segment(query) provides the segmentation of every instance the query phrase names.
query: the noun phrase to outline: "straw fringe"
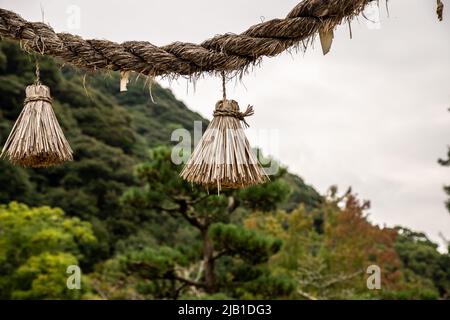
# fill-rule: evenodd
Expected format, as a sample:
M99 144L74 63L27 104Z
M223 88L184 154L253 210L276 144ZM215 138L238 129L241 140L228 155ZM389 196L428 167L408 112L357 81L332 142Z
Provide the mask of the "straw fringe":
M203 136L186 165L180 174L184 179L192 183L198 184L208 188L217 188L219 192L222 188L229 189L241 188L266 182L269 179L260 165L246 137L241 124L242 119L236 115L240 114L238 103L233 100L220 100L216 105L215 116L210 123ZM249 115L253 114L253 108L248 108L246 113Z
M46 167L73 160L72 150L64 135L53 110L51 103L50 91L48 87L40 84L37 84L26 87L26 93L27 97L22 111L13 127L11 132L2 150L0 157L9 159L12 163L26 167Z

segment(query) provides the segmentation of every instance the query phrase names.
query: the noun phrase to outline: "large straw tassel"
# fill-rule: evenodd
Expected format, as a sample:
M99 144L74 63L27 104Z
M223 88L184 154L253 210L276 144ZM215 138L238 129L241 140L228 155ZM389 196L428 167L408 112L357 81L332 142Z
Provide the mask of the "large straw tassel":
M217 102L213 118L190 158L180 174L187 181L209 188L217 188L219 192L222 188L237 189L266 182L268 178L251 149L250 145L245 135L241 122L242 121L246 127L248 126L244 118L253 114L253 109L250 105L245 113L240 112L238 103L233 100L221 100Z
M47 86L37 83L26 87L26 98L24 103L24 107L11 132L4 146L0 157L7 158L14 164L29 167L46 167L59 164L63 162L73 160L72 150L64 135L53 110L51 102L50 90Z

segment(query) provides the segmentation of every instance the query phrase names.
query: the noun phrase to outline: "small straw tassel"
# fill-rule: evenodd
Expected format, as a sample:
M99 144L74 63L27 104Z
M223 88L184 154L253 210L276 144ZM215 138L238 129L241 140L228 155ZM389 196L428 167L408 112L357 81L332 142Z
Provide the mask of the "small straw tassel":
M238 103L233 100L224 100L217 101L214 113L214 118L210 123L203 136L186 165L180 174L182 178L190 182L201 185L208 188L213 188L217 187L218 192L223 188L235 189L266 182L269 179L259 164L257 159L252 151L241 124L241 120L245 127L249 127L244 118L253 115L253 109L250 105L244 113L240 112Z
M55 115L51 104L52 100L50 95L50 91L48 87L39 83L36 83L26 88L26 98L24 102L24 107L11 132L4 146L0 157L7 158L14 164L29 167L47 167L59 164L65 161L73 161L72 150L64 135Z

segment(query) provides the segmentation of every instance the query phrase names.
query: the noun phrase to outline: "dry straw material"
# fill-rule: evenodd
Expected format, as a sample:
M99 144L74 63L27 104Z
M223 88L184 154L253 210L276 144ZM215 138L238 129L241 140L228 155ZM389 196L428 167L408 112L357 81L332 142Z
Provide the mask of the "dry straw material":
M252 150L244 132L241 122L247 127L245 117L253 115L253 109L250 105L245 112L240 112L238 103L233 100L221 100L216 103L213 120L211 121L202 138L196 147L191 157L180 174L187 181L209 188L216 188L219 192L222 188L227 189L242 188L248 186L263 183L269 179L259 164L256 156Z
M22 41L24 48L59 57L65 62L90 70L106 69L110 70L133 71L148 76L174 76L183 75L196 77L205 72L245 72L249 67L258 63L263 56L271 57L291 48L305 49L310 46L314 37L322 30L331 30L340 23L349 21L361 12L368 3L375 0L302 0L285 18L268 20L252 26L240 34L229 33L218 35L199 44L184 42L176 42L160 47L146 41L130 41L121 44L106 40L94 39L87 40L75 35L64 33L57 33L49 26L43 23L26 21L14 12L0 9L0 36Z
M437 0L437 7L436 11L438 18L439 21L442 21L443 19L443 15L444 5L441 0Z
M73 160L72 151L69 144L64 135L53 110L51 103L50 89L46 86L41 84L35 84L26 87L26 96L24 107L11 132L4 146L0 157L9 159L12 163L28 167L46 167Z

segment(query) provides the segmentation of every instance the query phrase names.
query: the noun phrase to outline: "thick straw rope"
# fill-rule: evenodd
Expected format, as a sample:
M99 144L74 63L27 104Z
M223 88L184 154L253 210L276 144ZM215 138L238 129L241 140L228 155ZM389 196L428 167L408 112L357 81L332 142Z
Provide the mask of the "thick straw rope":
M330 30L345 20L349 20L360 13L368 3L375 0L305 0L300 3L283 19L273 19L253 26L239 35L233 34L218 35L199 44L177 42L161 47L142 41L131 41L120 44L106 40L87 40L75 35L64 33L57 33L48 25L38 22L28 22L15 13L0 8L0 36L21 41L25 48L60 58L65 62L90 70L105 69L112 70L133 71L150 76L173 76L180 75L197 76L204 72L221 72L244 71L264 56L274 56L290 48L302 45L304 49L310 44L310 40L321 30Z

